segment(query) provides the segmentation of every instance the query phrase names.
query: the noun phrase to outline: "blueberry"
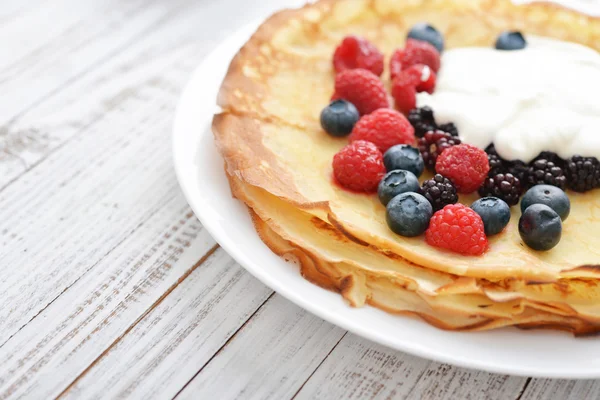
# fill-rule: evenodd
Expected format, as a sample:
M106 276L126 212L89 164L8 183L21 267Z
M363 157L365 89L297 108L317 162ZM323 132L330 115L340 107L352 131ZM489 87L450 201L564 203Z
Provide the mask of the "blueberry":
M548 185L535 185L526 192L521 201L521 211L524 212L527 208L533 204L543 204L548 206L554 210L559 215L563 221L566 220L570 212L570 201L565 192L556 186Z
M474 202L470 207L483 219L485 234L488 236L496 235L502 231L507 225L511 217L510 208L506 202L496 197L484 197Z
M323 129L329 134L336 137L342 137L350 134L359 117L359 112L353 104L345 100L335 100L322 110L320 117L320 122Z
M387 205L392 198L402 193L411 192L416 192L420 187L418 179L412 172L404 170L395 170L388 172L380 182L378 188L378 196L380 201L383 205Z
M437 29L430 25L426 23L417 23L412 27L407 36L409 38L423 41L428 42L434 46L440 53L444 50L444 40L441 34Z
M421 235L428 228L431 217L433 213L432 206L426 198L419 194L411 192L407 192L396 196L389 202L386 208L386 220L388 225L393 232L402 236L411 237Z
M562 227L562 222L558 214L548 206L543 204L533 204L526 209L523 213L519 221L519 232L524 242L531 248L535 250L549 250L557 245L561 239Z
M527 43L525 39L521 33L517 31L505 31L498 36L495 44L495 48L499 50L517 50L524 49Z
M401 144L390 147L384 154L384 164L387 171L397 170L398 169L410 171L418 177L420 177L424 169L424 162L420 152L418 149L409 145Z

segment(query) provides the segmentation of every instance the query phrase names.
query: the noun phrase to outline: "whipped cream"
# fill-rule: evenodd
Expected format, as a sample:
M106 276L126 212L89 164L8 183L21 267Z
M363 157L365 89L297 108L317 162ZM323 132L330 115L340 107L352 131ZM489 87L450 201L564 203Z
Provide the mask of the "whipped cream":
M538 37L526 36L528 44L524 50L502 51L491 48L474 47L451 49L443 54L434 94L420 93L417 97L417 106L427 105L433 108L437 123L454 122L464 142L483 148L493 142L499 154L505 159L530 161L542 151L552 151L564 158L576 155L600 157L600 54L594 50L578 44Z

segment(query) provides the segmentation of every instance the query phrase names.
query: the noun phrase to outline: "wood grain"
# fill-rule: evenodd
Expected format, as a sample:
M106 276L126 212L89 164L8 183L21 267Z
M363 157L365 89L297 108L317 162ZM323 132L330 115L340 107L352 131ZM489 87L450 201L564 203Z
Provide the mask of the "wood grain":
M275 295L211 361L185 388L177 399L211 398L211 394L218 393L220 398L269 399L284 399L291 398L343 336L345 332L290 303L279 295Z

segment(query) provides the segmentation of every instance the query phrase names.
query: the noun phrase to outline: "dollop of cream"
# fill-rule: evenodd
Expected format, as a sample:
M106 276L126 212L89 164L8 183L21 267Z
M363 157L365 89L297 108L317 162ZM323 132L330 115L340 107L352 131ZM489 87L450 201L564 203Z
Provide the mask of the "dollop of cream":
M578 44L538 37L527 36L528 45L524 50L502 51L492 48L472 47L447 50L443 55L434 94L418 93L417 106L427 105L433 108L437 123L455 122L463 141L484 148L493 142L499 154L505 159L530 161L542 151L552 151L564 158L579 155L600 158L600 54L592 49Z

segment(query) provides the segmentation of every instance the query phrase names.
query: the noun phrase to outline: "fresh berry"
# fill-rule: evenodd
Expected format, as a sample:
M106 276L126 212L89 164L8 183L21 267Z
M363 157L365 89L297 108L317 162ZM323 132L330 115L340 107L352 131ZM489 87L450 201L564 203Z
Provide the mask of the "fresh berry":
M379 150L374 144L364 141L355 141L344 147L334 156L332 166L335 179L344 187L355 191L366 192L375 192L381 179L385 174L385 167L383 163L383 156Z
M364 140L374 143L383 153L391 147L397 144L410 144L415 142L414 129L405 117L397 111L392 109L379 109L369 114L361 117L355 125L349 138L351 142L359 140Z
M458 130L454 123L451 122L447 123L438 125L437 129L445 132L450 134L450 135L454 137L458 137Z
M434 46L427 42L408 38L404 49L397 49L393 54L390 60L390 70L391 78L393 79L403 70L415 64L423 64L429 66L433 71L437 73L440 67L440 55L438 51Z
M491 196L499 198L506 202L509 206L513 206L517 204L522 193L522 187L519 179L508 173L505 174L499 173L490 177L488 176L478 191L481 197L486 197Z
M384 67L384 56L375 46L366 39L354 36L346 36L334 52L333 61L334 69L338 73L348 69L353 69L360 68L368 70L378 76L382 74Z
M544 184L553 185L558 187L564 189L566 185L566 177L563 172L562 168L557 165L553 162L543 158L541 158L532 162L530 165L527 176L528 181L527 182L529 186Z
M557 245L561 239L562 229L562 222L558 214L552 209L546 205L542 204L533 204L526 209L520 218L518 226L520 235L526 245L535 250L545 251L551 249Z
M441 34L437 29L430 25L426 23L417 23L412 27L407 36L407 37L412 39L424 41L429 43L435 47L440 53L444 50L444 40Z
M437 211L450 204L454 204L458 202L458 197L456 189L450 180L439 174L435 174L433 178L424 181L419 191L423 196L429 200L434 211Z
M418 149L409 145L404 144L401 144L390 147L384 154L384 164L388 172L396 169L406 170L412 172L415 176L420 177L424 169L424 162Z
M426 242L432 246L441 248L465 255L481 255L488 249L488 243L482 219L477 213L470 208L460 203L445 206L443 209L436 212L431 219L429 227L426 232Z
M407 114L416 107L416 85L413 76L400 73L392 82L392 96L394 99L395 107L403 113Z
M387 91L379 78L368 70L360 69L344 70L337 75L335 81L335 91L332 100L339 99L344 99L355 105L361 115L369 114L377 109L389 107Z
M551 185L536 185L529 189L522 198L521 205L521 211L523 212L530 206L534 204L543 204L551 208L564 220L567 218L570 212L570 202L569 198L563 190Z
M419 182L416 176L411 172L403 170L394 170L389 172L388 172L380 182L378 188L378 196L380 201L383 205L387 205L391 199L400 194L408 192L416 192L419 188Z
M360 117L357 109L353 104L345 100L335 100L322 110L320 117L320 122L323 129L329 134L336 137L341 137L349 134Z
M407 237L412 237L421 235L428 227L433 211L431 205L428 200L418 193L408 192L395 197L387 204L386 211L386 220L388 225L392 231L399 235Z
M492 178L498 174L507 172L505 163L503 159L497 153L493 144L490 144L485 150L488 156L488 161L490 168L490 172L489 170L488 176Z
M420 64L416 64L402 71L396 78L402 75L406 75L410 77L407 81L413 81L417 92L427 92L431 94L434 92L436 81L436 75L431 68L426 65Z
M440 130L428 132L418 140L418 146L424 161L425 165L429 170L434 171L435 169L437 159L442 152L446 149L461 143L460 139Z
M516 31L505 31L500 34L497 39L495 43L495 48L499 50L517 50L524 49L527 44L524 37L520 32Z
M438 157L435 166L437 172L450 179L455 185L459 193L470 193L476 191L483 183L489 171L489 167L487 154L482 150L474 146L467 144L461 144L445 149Z
M600 162L594 157L588 157L574 156L565 162L564 172L567 178L567 181L569 188L577 192L585 192L600 187Z
M436 130L437 126L434 117L433 110L427 106L416 108L412 109L408 114L408 119L411 124L415 130L415 135L420 138L424 136L425 133Z
M482 219L484 226L485 234L488 236L492 236L501 232L507 225L510 220L511 216L509 205L501 199L494 197L485 197L475 201L471 206L471 207Z
M556 165L562 168L564 164L564 161L557 153L548 151L542 151L539 155L535 157L533 161L541 160L542 159L553 162Z

